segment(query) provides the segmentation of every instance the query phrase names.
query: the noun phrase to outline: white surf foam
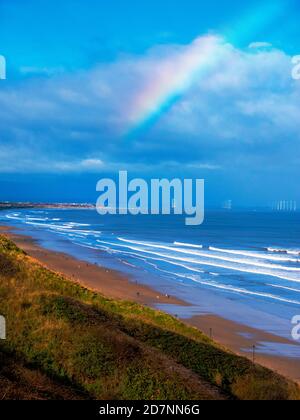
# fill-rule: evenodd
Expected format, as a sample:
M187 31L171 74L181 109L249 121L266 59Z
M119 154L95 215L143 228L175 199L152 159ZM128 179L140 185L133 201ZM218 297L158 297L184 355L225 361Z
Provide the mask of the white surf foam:
M294 255L300 255L300 249L283 248L279 248L269 247L267 248L268 252L276 253L280 253Z
M208 282L200 280L193 279L195 282L200 284L205 285L216 288L241 294L246 294L246 295L262 297L286 303L292 303L290 304L300 305L299 301L283 298L273 294L258 292L250 291L245 289L239 288L229 285L224 285L224 284Z
M213 247L209 247L209 250L217 252L231 254L235 255L239 255L256 258L257 259L261 259L274 261L285 262L300 263L299 259L285 257L283 256L275 256L268 254L262 254L256 253L249 251L237 250L225 249Z
M267 271L258 269L254 269L246 266L245 267L241 267L237 265L221 264L212 260L208 261L199 259L197 260L189 258L183 258L179 256L161 253L141 248L136 247L132 245L125 245L107 242L105 241L96 241L104 243L111 246L116 246L125 248L130 249L134 251L141 252L145 254L148 254L173 260L181 261L203 266L211 266L224 269L229 270L247 273L251 273L257 275L262 275L274 277L294 282L300 282L300 277L293 277L281 271Z
M194 248L203 249L203 246L201 245L192 244L179 242L174 242L174 245L179 246L191 248Z
M272 287L276 288L290 291L298 293L300 293L300 290L298 289L288 287L279 285L270 284L266 285Z
M201 257L233 263L244 265L257 267L262 268L267 268L273 270L272 269L296 272L300 272L300 268L284 266L276 264L261 263L250 259L246 259L230 258L222 255L218 255L206 252L202 252L193 250L187 250L182 248L178 248L146 242L132 240L128 240L123 238L117 238L122 242L132 244L140 245L152 248L159 249L176 252L183 254L194 255Z

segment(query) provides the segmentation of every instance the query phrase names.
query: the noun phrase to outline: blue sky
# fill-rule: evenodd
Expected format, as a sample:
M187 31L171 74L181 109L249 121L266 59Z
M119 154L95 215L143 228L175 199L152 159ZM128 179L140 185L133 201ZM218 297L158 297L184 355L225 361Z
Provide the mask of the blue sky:
M143 0L64 0L0 0L0 52L7 60L7 81L0 80L0 200L94 200L96 182L101 176L127 169L134 176L198 177L207 179L207 200L215 205L229 197L241 205L266 205L276 199L300 199L298 183L300 162L300 83L291 78L291 57L300 53L300 6L294 0L254 1L212 0L208 2L196 0ZM207 57L199 70L194 53ZM197 72L190 73L190 64L197 67ZM208 53L204 46L209 43Z

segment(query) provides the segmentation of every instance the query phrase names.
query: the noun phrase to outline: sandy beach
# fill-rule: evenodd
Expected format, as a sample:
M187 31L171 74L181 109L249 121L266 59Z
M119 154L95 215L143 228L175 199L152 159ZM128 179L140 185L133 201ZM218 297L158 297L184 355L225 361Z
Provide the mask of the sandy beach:
M11 233L7 227L1 227L0 232L6 235L12 240L31 257L37 260L43 265L53 271L63 275L91 290L98 292L109 298L133 301L146 305L152 305L157 302L180 305L187 305L187 304L171 296L165 296L149 287L131 281L120 273L115 271L91 264L85 261L78 260L64 253L49 251L38 245L35 240L27 236L21 234Z
M121 273L78 260L64 253L50 251L42 247L33 239L20 233L11 232L8 227L1 227L0 232L11 239L30 256L46 267L69 278L70 280L78 283L109 298L132 301L155 308L162 303L187 306L188 304L172 296L162 294L146 286L130 280ZM221 318L214 315L206 315L202 316L195 316L189 319L184 319L183 321L199 329L219 343L228 349L243 356L253 359L253 347L263 342L277 343L291 345L296 344L289 340ZM300 383L300 359L295 359L277 356L265 355L255 352L255 362L274 370Z

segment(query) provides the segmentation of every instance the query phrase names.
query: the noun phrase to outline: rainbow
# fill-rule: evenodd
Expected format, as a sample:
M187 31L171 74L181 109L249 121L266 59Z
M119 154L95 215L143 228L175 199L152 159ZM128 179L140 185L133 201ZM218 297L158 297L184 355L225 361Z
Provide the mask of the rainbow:
M173 54L169 57L161 62L158 67L153 69L153 73L150 81L145 86L143 90L135 97L133 102L129 108L128 117L131 126L136 128L149 124L163 113L167 109L188 89L192 86L209 67L217 57L217 52L221 43L221 39L215 36L205 36L195 40L188 47L184 47L181 51Z
M212 66L218 62L224 53L225 38L232 45L240 43L252 34L256 34L258 30L271 23L282 13L287 4L288 0L274 0L261 3L242 17L239 21L232 25L229 30L224 29L224 38L214 35L202 36L195 39L189 46L184 46L160 62L159 65L154 65L151 76L138 94L134 96L132 102L126 105L126 118L129 127L124 135L130 136L150 125L162 115L166 111L189 89L207 73Z

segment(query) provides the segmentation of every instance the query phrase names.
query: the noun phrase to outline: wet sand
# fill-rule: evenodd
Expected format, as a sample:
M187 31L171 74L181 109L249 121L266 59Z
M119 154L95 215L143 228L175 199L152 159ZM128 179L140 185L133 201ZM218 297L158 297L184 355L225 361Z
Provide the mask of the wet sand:
M120 300L134 301L141 304L156 308L158 304L165 304L189 306L189 304L172 296L164 295L151 288L133 281L118 272L100 267L74 258L66 254L47 250L42 247L32 238L21 234L12 233L8 227L0 227L0 233L4 234L12 240L30 256L46 267L67 277L71 280L80 284L109 298ZM260 342L265 342L294 345L295 342L255 329L230 321L214 315L199 315L182 321L199 329L229 350L253 360L253 345L258 346ZM285 376L295 380L300 384L300 345L299 347L299 358L295 359L279 356L265 355L255 352L255 362L272 369Z

